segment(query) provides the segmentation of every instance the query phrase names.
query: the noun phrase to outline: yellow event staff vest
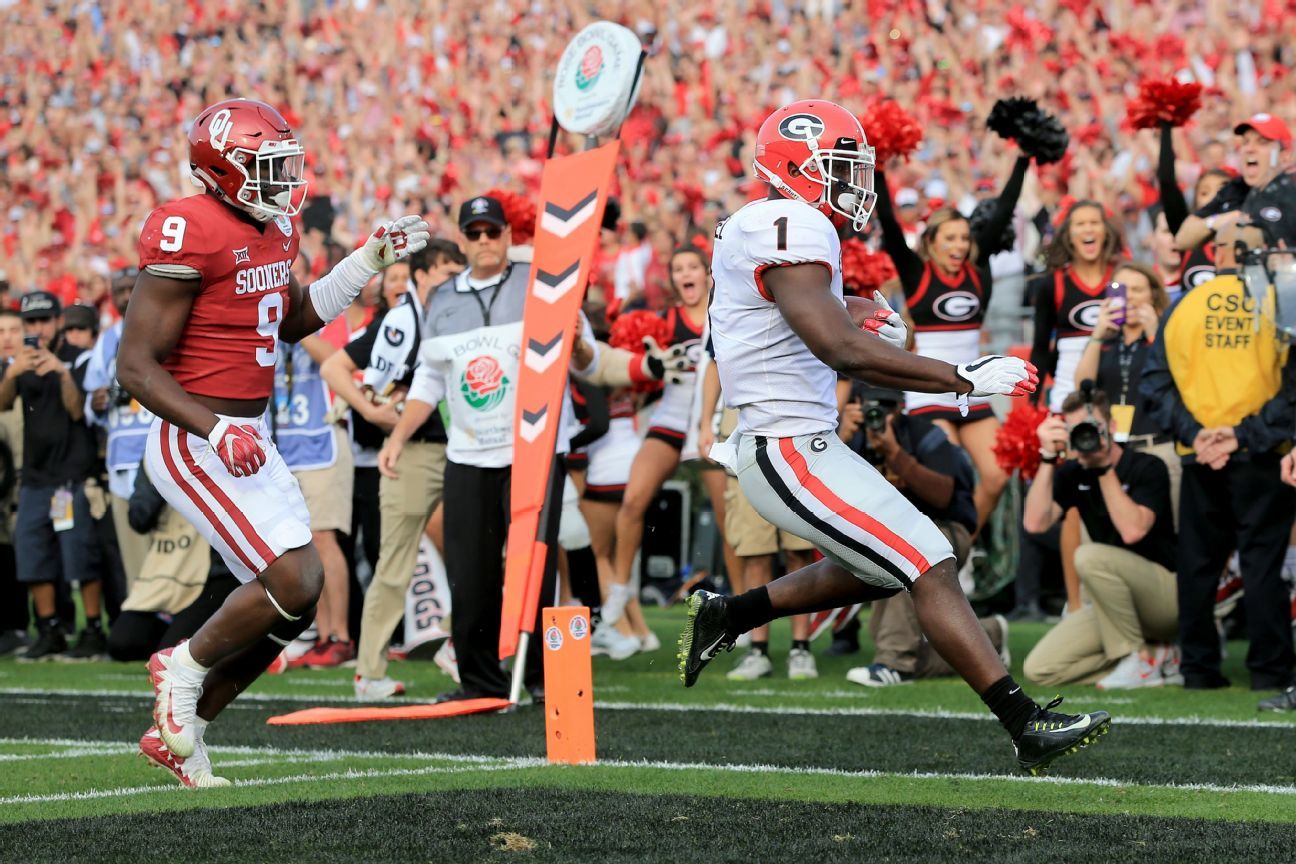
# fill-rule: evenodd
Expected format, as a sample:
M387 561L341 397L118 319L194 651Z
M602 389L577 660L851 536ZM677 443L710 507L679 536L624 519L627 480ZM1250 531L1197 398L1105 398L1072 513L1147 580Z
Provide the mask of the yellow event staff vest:
M1160 337L1164 340L1167 362L1186 408L1206 428L1234 426L1244 418L1254 414L1279 392L1287 348L1278 344L1273 322L1261 315L1258 329L1255 302L1247 296L1241 280L1235 274L1221 274L1188 292L1173 310ZM1177 444L1180 454L1192 452L1190 448Z

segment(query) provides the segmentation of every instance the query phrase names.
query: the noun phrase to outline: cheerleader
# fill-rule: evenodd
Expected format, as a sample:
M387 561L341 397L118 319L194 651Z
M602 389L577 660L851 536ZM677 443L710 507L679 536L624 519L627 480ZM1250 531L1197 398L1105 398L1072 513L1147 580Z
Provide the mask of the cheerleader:
M1034 304L1034 339L1030 359L1042 376L1052 374L1054 378L1048 404L1051 411L1060 413L1063 400L1074 388L1076 367L1091 335L1115 267L1123 253L1123 241L1120 232L1100 204L1090 199L1072 204L1045 253L1048 270L1030 282L1026 289Z
M603 608L603 620L613 624L620 618L632 596L630 585L634 559L641 546L644 519L648 505L664 483L677 469L690 427L696 372L688 372L667 381L651 416L646 436L633 461L615 524L614 581L610 584ZM663 315L672 329L672 349L683 348L695 366L700 353L711 283L709 263L704 252L692 245L675 249L669 264L669 282L677 303Z
M982 330L993 287L989 261L1002 244L1000 240L1013 215L1031 159L1025 155L1017 158L1010 177L996 203L990 217L974 234L968 219L953 208L940 208L927 219L916 253L908 247L901 227L894 214L884 172L874 175L878 195L877 216L883 232L883 247L895 265L904 292L917 353L956 364L969 362L981 355ZM979 479L975 495L979 529L995 506L1008 480L991 452L999 425L988 399L971 397L967 416L963 417L952 394L911 393L906 393L906 413L926 416L943 429L952 442L964 448L973 460Z

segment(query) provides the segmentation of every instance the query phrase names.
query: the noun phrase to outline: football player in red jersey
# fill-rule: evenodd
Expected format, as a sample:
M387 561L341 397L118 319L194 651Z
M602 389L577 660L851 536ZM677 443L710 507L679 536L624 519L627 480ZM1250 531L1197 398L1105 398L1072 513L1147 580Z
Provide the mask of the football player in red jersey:
M149 668L156 695L153 728L141 739L141 751L190 786L226 785L212 774L203 743L204 728L309 622L322 585L322 564L311 542L309 518L300 490L276 450L264 422L279 341L298 342L341 314L377 272L427 245L428 226L419 216L407 216L379 228L362 246L306 289L289 272L300 241L293 219L305 202L304 151L279 111L258 101L235 99L214 104L199 114L188 136L191 168L207 193L170 202L149 215L139 241L141 271L125 321L117 368L119 383L156 416L145 453L149 475L168 503L193 523L243 583L191 640L152 656Z

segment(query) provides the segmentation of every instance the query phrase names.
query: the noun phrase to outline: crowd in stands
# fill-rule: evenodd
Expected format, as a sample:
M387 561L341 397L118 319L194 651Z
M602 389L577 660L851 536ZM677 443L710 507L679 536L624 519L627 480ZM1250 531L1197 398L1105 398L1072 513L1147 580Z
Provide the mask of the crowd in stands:
M1120 517L1104 522L1085 508L1110 506L1057 481L1027 512L1023 544L1062 552L1068 650L1055 638L1026 667L1043 681L1173 682L1221 686L1213 598L1229 552L1239 549L1255 689L1282 689L1292 683L1291 609L1282 573L1293 500L1278 478L1278 460L1294 432L1287 370L1276 356L1259 358L1274 368L1239 415L1178 390L1171 370L1194 369L1190 348L1162 346L1168 301L1214 277L1180 284L1189 253L1235 240L1233 217L1292 160L1296 102L1292 3L1195 0L1137 3L1048 0L962 4L908 0L764 0L716 4L497 0L491 3L383 2L41 3L0 3L6 48L0 54L0 232L3 302L29 322L58 321L39 349L56 348L87 405L67 416L84 425L120 392L84 383L92 340L120 317L122 282L133 278L140 224L158 203L197 191L189 176L183 130L202 107L234 94L262 99L281 109L306 147L312 202L302 216L302 281L322 274L380 221L421 212L447 244L425 267L464 268L461 205L486 193L534 202L549 136L552 71L570 36L594 19L618 20L638 32L649 54L637 105L625 122L615 187L620 219L607 223L587 306L596 334L608 339L609 311L702 304L682 289L678 249L707 247L717 221L764 191L750 173L755 131L771 108L797 98L823 95L863 115L882 98L894 99L919 122L925 137L912 156L880 164L884 202L865 237L869 249L890 251L899 278L881 287L907 302L925 353L918 297L941 278L1034 277L1021 300L1035 305L1033 359L1054 377L1053 412L1102 414L1112 444L1148 451L1137 467L1155 489L1136 501L1158 519L1155 551ZM1009 480L991 455L998 419L975 429L937 413L900 436L866 423L869 397L890 413L904 398L842 390L843 436L939 513L968 549ZM618 547L678 458L641 456L629 508L607 497L586 509L604 594L615 600L604 648L615 657L652 646L640 615L620 592L638 544ZM1007 96L1026 96L1059 120L1071 138L1063 159L1042 165L986 128L992 105ZM92 513L99 530L78 561L127 552L109 537L136 523L103 518L116 496L135 506L132 488L87 468L84 477L41 480L39 495L82 483L65 508ZM1180 128L1132 129L1124 108L1142 80L1173 77L1202 83L1202 108ZM940 673L902 606L892 608L884 661L855 671L853 681L877 687ZM1205 505L1260 500L1288 521L1259 539L1242 524L1170 554L1182 493L1197 524L1223 524L1234 516ZM1076 549L1110 542L1155 560L1162 590L1141 632L1129 591L1113 585L1111 559ZM352 423L357 514L330 528L345 533L377 495L376 453L395 416L376 421L377 438L362 442ZM369 293L319 363L378 322L407 286L386 280ZM1109 303L1079 321L1067 291L1103 288L1114 280L1129 290L1126 319L1114 321ZM321 666L347 661L359 623L356 613L331 612ZM960 235L973 249L948 260L944 246L981 201L997 197L1005 211ZM937 451L954 489L925 497L911 463ZM644 409L642 392L605 386L612 424ZM1197 586L1177 628L1169 588L1190 569ZM925 437L934 428L971 455L972 473ZM1069 443L1067 421L1054 420L1042 449L1060 456ZM1099 382L1098 409L1066 398L1087 377ZM752 553L764 580L774 574L779 542ZM1040 597L1019 592L1019 617L1036 617ZM1265 420L1229 442L1226 430L1252 414ZM191 585L165 600L177 613L197 597ZM1248 146L1273 149L1273 165L1251 165ZM17 632L14 604L28 600L10 591L5 630ZM125 597L103 590L105 613L116 617ZM80 578L85 609L98 605L100 592ZM721 525L726 504L722 482L710 495ZM1151 393L1159 406L1115 419ZM22 355L20 334L2 345L6 359ZM751 676L772 674L772 665L743 659ZM709 418L694 418L688 431L707 439ZM345 375L364 371L368 358L353 356ZM1176 344L1191 346L1181 310ZM370 660L374 681L385 681L385 662ZM988 631L1003 643L1002 621L986 619ZM375 537L360 556L379 564ZM807 649L806 629L798 629L793 653ZM513 224L513 244L527 243L523 225ZM33 594L42 617L55 600ZM581 140L563 137L559 151L579 149ZM9 443L23 465L17 432Z

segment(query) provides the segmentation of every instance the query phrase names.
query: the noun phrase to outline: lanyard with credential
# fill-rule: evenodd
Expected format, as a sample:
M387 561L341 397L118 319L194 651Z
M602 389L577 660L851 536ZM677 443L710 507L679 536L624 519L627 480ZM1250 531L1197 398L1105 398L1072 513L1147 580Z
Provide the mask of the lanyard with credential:
M480 289L473 288L468 282L467 276L465 276L465 282L468 286L472 295L477 302L482 312L484 326L491 327L491 313L500 293L502 286L508 279L512 269L512 263L505 269L498 280L493 285L494 290L488 304L481 299L481 293L491 286L484 286Z

